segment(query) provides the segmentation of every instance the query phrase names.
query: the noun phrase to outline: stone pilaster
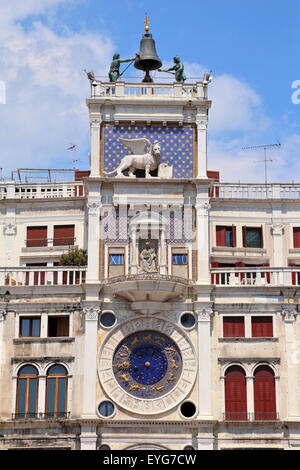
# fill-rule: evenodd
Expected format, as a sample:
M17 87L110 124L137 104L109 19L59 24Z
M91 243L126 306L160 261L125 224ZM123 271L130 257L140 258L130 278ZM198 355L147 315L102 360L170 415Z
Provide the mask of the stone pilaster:
M97 408L96 399L97 375L97 342L98 322L98 318L100 310L100 302L95 302L85 301L84 304L83 310L85 325L85 341L83 363L83 407L82 414L84 418L92 418L96 417L96 406Z
M209 213L210 205L208 199L200 198L197 197L196 206L196 221L197 239L196 243L197 255L197 284L210 284L209 256L210 251L209 234Z
M212 419L212 407L211 398L212 394L211 385L211 318L213 314L213 311L211 307L207 305L201 305L197 304L195 312L197 316L198 330L198 362L199 360L198 369L198 419Z
M99 115L99 117L93 117L90 119L91 141L91 160L90 164L91 166L91 170L90 177L99 177L102 170L100 166L100 149L101 129L101 125L102 119Z
M285 330L285 343L286 359L287 381L287 392L283 395L287 397L287 418L291 418L300 417L300 408L298 403L299 387L299 358L295 349L295 348L299 347L296 337L295 327L297 315L297 305L285 304L281 308L281 314L284 322Z
M207 118L203 117L196 120L197 130L197 178L207 178Z

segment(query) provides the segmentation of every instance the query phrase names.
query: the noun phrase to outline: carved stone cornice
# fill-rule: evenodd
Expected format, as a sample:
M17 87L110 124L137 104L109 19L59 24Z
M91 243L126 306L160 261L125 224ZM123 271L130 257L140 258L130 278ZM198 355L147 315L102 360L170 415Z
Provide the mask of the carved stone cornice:
M282 305L281 308L281 314L285 323L294 323L296 320L297 314L298 314L296 305Z
M15 236L17 231L17 226L15 222L11 221L8 222L7 221L3 227L3 234L6 236Z
M272 234L275 235L280 236L282 235L284 230L284 226L283 224L278 222L279 223L273 223L272 227L271 225Z
M206 322L210 321L211 316L215 313L214 312L212 308L204 308L206 307L199 309L195 310L196 315L197 313L198 321L201 322Z
M100 129L100 126L102 122L102 118L100 117L94 117L90 119L90 126L92 130L92 128L95 129Z
M84 307L83 310L85 320L92 321L98 320L98 318L100 311L100 307Z
M94 216L100 216L101 202L97 201L91 201L87 203L87 206L89 215Z
M197 202L196 204L196 208L197 214L202 215L207 215L211 207L211 206L208 201L205 201L201 202Z

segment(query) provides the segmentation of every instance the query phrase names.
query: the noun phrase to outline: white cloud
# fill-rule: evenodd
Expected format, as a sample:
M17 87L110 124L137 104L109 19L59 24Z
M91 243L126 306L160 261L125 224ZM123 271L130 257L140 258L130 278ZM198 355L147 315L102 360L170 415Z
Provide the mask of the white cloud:
M71 157L65 148L71 143L76 143L80 151L89 148L89 133L88 114L85 100L90 91L90 86L83 69L94 69L96 75L106 75L114 49L112 41L108 38L85 31L78 33L64 28L64 34L56 33L40 21L34 22L29 30L25 30L15 19L24 18L29 14L45 12L46 8L56 6L64 1L55 0L29 1L24 2L17 1L14 12L12 7L0 7L0 16L4 10L8 12L7 25L0 30L0 79L6 83L6 105L0 105L0 125L1 165L6 176L11 170L21 167L53 167L72 166ZM82 156L82 167L88 168L87 149Z

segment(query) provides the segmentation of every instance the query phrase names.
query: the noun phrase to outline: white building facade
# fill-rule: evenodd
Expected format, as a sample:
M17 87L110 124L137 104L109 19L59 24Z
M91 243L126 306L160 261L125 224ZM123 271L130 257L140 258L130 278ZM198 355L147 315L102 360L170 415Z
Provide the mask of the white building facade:
M91 130L90 172L75 181L58 183L28 183L9 181L0 185L0 242L0 449L44 448L71 449L200 449L297 449L300 445L300 383L300 330L298 316L300 269L300 186L289 184L240 184L220 183L216 172L208 172L206 147L209 101L205 84L102 83L95 80L87 103ZM138 139L146 139L144 147L148 153L147 143L159 142L160 163L149 175L130 164L129 173L113 173L123 158L130 154L130 144ZM87 249L87 266L60 266L60 255L70 249Z

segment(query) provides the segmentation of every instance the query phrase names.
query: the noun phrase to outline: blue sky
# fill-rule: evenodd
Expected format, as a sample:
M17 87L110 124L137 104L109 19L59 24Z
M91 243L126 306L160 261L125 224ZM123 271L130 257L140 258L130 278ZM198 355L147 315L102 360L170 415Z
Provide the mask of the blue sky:
M263 165L256 162L263 158L263 152L242 151L241 147L275 143L278 139L282 145L281 150L271 150L267 156L274 161L268 165L269 179L276 181L300 180L299 172L300 118L300 104L292 104L292 83L300 78L298 45L300 33L300 3L295 0L280 1L276 0L249 0L173 1L116 0L112 2L99 0L21 0L0 0L0 79L6 84L6 105L0 105L1 166L5 176L18 167L72 167L72 155L66 150L70 143L77 143L76 158L80 159L78 166L83 169L88 167L89 135L88 117L85 102L89 89L83 69L93 69L96 75L106 75L112 55L116 50L126 59L137 53L144 25L143 21L146 11L150 19L150 31L155 39L158 54L164 63L171 61L174 55L179 55L184 63L188 76L202 76L202 71L212 69L214 78L209 93L213 101L208 132L208 165L211 170L220 170L223 181L264 181ZM137 72L133 67L128 70L128 78Z

